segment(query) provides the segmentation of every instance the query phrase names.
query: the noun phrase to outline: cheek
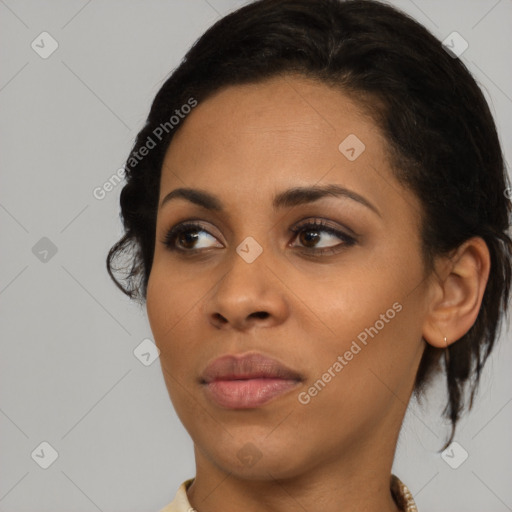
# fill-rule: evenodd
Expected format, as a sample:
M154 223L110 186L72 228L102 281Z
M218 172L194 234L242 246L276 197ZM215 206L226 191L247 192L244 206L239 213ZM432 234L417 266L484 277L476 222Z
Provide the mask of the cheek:
M191 349L187 340L191 338L189 330L190 326L190 318L194 313L195 308L199 305L202 294L201 289L196 282L192 283L189 276L186 282L177 274L166 271L162 266L156 265L152 269L148 283L146 306L148 318L155 342L161 352L160 358L163 366L169 367L170 363L178 359L182 361L187 357L187 351Z
M343 363L343 370L335 373L346 377L331 380L338 383L328 387L335 389L340 385L343 395L348 391L352 397L357 388L370 381L377 382L377 378L371 374L372 370L393 386L413 370L417 359L421 335L422 317L421 286L411 293L422 280L422 268L420 262L409 258L408 263L403 256L395 259L393 264L383 257L371 267L357 268L351 265L350 270L333 273L329 282L302 277L296 283L293 289L295 294L302 298L307 307L301 307L308 319L302 327L304 344L312 343L309 351L314 350L315 356L309 359L311 366L311 377L313 381L320 378L335 364L339 355L348 362Z
M187 418L193 417L195 413L190 410L191 404L186 402L190 394L183 391L188 387L188 382L193 376L191 370L194 366L198 351L200 347L195 346L194 341L197 337L190 330L191 324L190 320L200 302L201 294L195 282L192 286L189 278L187 287L175 273L171 274L168 270L156 265L152 269L148 283L146 306L148 318L155 343L160 351L160 363L163 375L170 398L178 415L183 423L187 425Z
M384 272L374 267L372 269L351 267L337 269L321 279L311 277L306 274L290 277L294 294L298 298L297 307L307 314L309 327L315 330L308 334L316 333L316 337L320 336L327 340L332 339L335 345L356 337L359 333L379 320L380 316L390 310L388 316L394 318L396 312L392 309L394 303L401 302L406 292L394 275L391 270ZM300 306L301 301L306 307Z
M403 305L393 301L389 305L385 297L381 302L370 305L355 318L340 313L332 326L337 336L316 340L314 354L309 350L306 356L309 361L308 379L297 398L299 404L298 409L305 419L335 437L344 429L358 430L372 428L375 422L385 417L390 408L397 407L407 403L421 353L421 332L418 327L417 312L410 303Z
M156 260L152 268L148 283L146 307L149 321L157 342L164 345L168 336L183 322L187 320L187 315L193 314L194 305L198 304L204 292L198 281L192 277L190 271L179 272Z

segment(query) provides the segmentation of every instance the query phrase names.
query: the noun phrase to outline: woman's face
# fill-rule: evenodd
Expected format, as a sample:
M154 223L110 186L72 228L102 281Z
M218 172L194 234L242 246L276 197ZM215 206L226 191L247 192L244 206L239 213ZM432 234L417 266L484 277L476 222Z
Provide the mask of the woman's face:
M373 121L359 111L356 104L339 91L305 78L286 76L256 84L228 87L195 107L181 125L166 154L162 170L154 259L147 290L147 309L169 394L179 417L195 443L197 464L250 479L290 477L310 468L350 461L359 464L371 463L392 453L424 347L422 331L427 309L427 283L420 251L420 202L395 179L388 160L386 142ZM292 370L292 374L280 373L267 363L235 363L230 359L215 372L205 372L207 366L220 356L253 354L270 358ZM199 195L176 194L160 205L169 193L182 188L197 190L211 199L199 205ZM185 232L165 240L169 229L190 221L200 225Z

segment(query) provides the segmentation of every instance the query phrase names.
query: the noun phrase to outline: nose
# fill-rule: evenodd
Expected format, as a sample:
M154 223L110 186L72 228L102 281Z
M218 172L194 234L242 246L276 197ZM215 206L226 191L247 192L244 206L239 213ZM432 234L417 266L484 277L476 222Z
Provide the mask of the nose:
M218 329L234 329L242 331L257 327L269 327L278 325L284 322L289 312L289 306L286 295L286 288L277 276L277 272L269 267L263 252L255 261L248 263L234 251L230 260L228 269L215 286L209 298L206 302L206 311L211 325Z

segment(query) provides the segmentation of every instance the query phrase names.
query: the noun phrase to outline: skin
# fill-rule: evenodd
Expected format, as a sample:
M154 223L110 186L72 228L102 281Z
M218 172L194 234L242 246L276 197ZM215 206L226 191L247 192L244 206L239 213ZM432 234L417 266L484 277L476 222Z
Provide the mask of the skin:
M441 347L462 337L476 320L489 270L489 253L482 239L472 239L447 258L437 259L434 273L427 274L420 249L421 206L418 198L395 179L386 150L388 144L373 121L345 93L303 77L286 75L259 83L225 88L201 103L183 121L166 154L162 170L159 204L169 192L185 186L213 193L224 205L223 211L211 211L182 198L173 199L158 209L154 260L147 291L147 311L170 397L179 417L195 443L196 479L187 492L191 505L200 512L269 511L280 512L302 510L386 512L398 510L390 492L390 475L397 439L426 342ZM306 379L297 388L260 407L246 410L226 410L208 399L198 379L207 364L222 355L256 352L272 357L303 374ZM308 390L350 347L359 334L374 324L397 302L403 307L306 405L298 401L299 392ZM377 210L347 197L327 196L312 202L273 210L272 200L276 194L292 187L320 186L336 184L360 195ZM182 253L169 250L163 242L168 229L188 219L199 219L201 226L196 243L181 239ZM318 227L315 241L288 229L316 218L345 233L356 233L353 246ZM351 133L365 143L365 150L352 162L337 147ZM250 235L264 251L250 264L235 249ZM256 455L253 464L239 456L251 448ZM336 247L335 254L320 254L321 248Z

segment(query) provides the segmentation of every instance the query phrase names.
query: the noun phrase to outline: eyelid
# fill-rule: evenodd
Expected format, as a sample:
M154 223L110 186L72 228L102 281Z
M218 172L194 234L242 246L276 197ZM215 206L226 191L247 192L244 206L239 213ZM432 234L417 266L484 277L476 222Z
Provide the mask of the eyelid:
M179 229L183 227L188 227L192 228L196 227L201 229L208 233L212 236L218 239L222 237L220 231L212 224L198 217L187 217L182 220L177 221L172 223L170 228L164 228L164 237L170 232L174 230Z
M345 224L325 218L318 216L313 215L309 215L295 223L297 228L301 228L308 225L313 224L318 227L330 229L335 231L340 232L346 236L358 239L361 235Z
M339 227L339 224L327 219L309 216L296 223L287 230L295 235L292 243L296 241L300 233L308 228L329 234L339 239L341 243L328 247L310 247L292 246L302 250L303 253L313 255L335 254L343 250L345 247L354 245L358 242L359 236L351 229L345 226ZM167 231L162 242L169 250L185 254L198 254L214 247L185 249L181 248L176 245L176 239L181 233L189 231L204 232L213 238L218 241L219 237L211 233L209 227L205 226L202 220L194 218L188 218L188 219L177 223ZM218 242L223 246L223 242Z

